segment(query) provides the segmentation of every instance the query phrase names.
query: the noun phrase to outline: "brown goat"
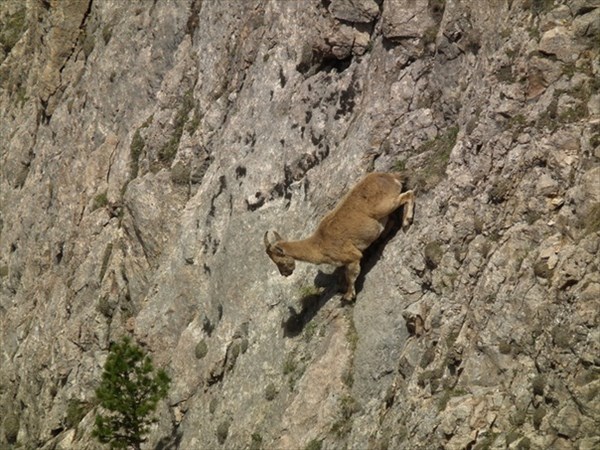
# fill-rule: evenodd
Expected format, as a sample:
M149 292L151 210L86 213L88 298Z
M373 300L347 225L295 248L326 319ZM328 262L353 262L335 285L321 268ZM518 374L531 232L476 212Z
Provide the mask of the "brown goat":
M295 260L318 264L327 264L339 267L344 265L347 288L343 300L350 301L356 297L355 283L360 271L360 261L364 252L383 232L387 224L389 215L404 204L403 228L408 227L412 221L414 212L414 191L401 192L403 178L400 174L390 173L370 173L363 178L339 203L333 210L322 219L315 232L308 238L296 241L285 241L277 232L273 232L274 241L270 240L268 231L263 235L267 253L277 266L281 274L286 277L292 274L295 268Z

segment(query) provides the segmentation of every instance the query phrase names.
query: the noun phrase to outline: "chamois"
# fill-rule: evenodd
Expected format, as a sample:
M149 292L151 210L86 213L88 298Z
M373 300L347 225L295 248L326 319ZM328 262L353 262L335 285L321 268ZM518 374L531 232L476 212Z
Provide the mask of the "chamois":
M343 296L344 301L352 301L356 298L355 283L360 271L360 261L364 252L384 231L390 214L404 204L402 227L406 229L412 222L414 211L414 191L401 192L403 178L400 174L375 172L367 175L351 190L346 194L333 210L322 219L314 233L306 239L294 241L286 241L274 230L273 235L276 240L269 240L269 230L263 236L267 254L277 266L281 275L290 276L295 268L295 260L318 264L327 264L339 267L344 266L347 289Z

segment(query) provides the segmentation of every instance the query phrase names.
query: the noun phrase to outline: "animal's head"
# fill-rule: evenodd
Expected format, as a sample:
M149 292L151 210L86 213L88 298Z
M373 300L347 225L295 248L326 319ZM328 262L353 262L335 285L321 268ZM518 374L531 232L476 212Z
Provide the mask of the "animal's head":
M295 260L291 257L286 255L284 251L279 244L280 241L283 241L282 237L275 231L273 231L274 241L269 241L269 232L267 231L264 236L264 241L266 249L266 252L273 262L276 264L281 275L286 276L290 276L293 272L295 268Z

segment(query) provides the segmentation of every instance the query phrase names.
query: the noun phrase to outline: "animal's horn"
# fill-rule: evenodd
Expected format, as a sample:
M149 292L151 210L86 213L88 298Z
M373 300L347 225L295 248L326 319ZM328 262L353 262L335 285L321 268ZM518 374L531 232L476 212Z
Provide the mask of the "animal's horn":
M273 231L274 236L276 241L281 241L284 239L275 231Z
M268 235L269 231L266 231L264 235L264 243L266 248L269 248L271 244L269 240Z

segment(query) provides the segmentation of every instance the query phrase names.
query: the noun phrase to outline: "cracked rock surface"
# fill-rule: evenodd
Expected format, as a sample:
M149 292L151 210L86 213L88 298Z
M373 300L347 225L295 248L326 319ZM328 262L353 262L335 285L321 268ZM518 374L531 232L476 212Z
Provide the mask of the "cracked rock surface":
M144 448L271 449L595 449L600 447L600 68L600 4L595 0L462 2L446 0L216 1L124 2L115 0L0 2L0 448L81 449L102 448L91 436L95 413L94 394L111 341L130 333L174 379ZM397 228L365 254L355 304L341 303L342 274L332 268L299 264L292 277L282 278L263 250L263 234L274 228L287 239L304 238L362 175L372 171L404 171L416 196L415 221L407 231Z

